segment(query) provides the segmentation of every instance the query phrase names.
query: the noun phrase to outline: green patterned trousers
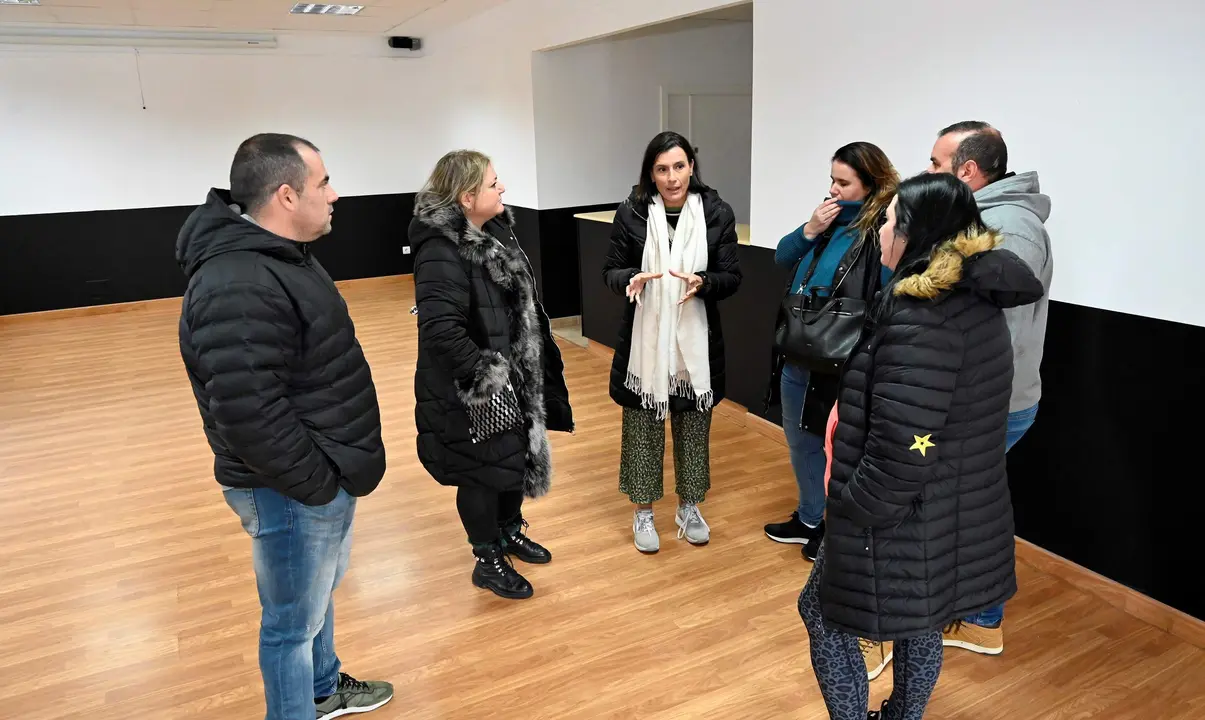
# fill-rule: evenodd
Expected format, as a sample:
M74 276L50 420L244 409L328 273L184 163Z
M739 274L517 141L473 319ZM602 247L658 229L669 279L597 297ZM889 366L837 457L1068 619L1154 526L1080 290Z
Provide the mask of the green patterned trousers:
M650 504L661 499L664 494L663 484L665 441L665 422L657 419L655 411L640 409L623 408L620 472L620 491L628 495L632 502L638 504ZM712 414L710 410L704 412L693 411L669 414L672 433L676 492L682 503L702 503L710 487L709 438Z

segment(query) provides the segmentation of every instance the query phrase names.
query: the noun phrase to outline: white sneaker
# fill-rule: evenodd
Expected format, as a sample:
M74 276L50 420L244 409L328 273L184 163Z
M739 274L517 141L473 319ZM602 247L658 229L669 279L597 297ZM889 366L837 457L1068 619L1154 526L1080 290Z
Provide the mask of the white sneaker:
M640 552L651 554L659 551L659 537L655 528L653 511L649 509L639 509L635 510L633 527L635 546Z
M685 537L688 542L693 545L706 545L709 541L709 527L703 518L697 505L685 503L679 506L676 517L676 522L679 528L678 539Z

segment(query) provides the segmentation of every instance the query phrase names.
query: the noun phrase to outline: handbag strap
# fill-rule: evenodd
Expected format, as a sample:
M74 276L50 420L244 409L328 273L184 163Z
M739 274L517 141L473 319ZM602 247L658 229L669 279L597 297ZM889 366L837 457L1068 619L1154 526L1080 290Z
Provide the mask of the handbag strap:
M812 251L812 259L799 286L805 288L812 277L825 250L836 229L831 226L815 239ZM793 284L794 271L792 273L792 285L788 287L788 294L795 294L796 290ZM794 266L797 269L803 258Z

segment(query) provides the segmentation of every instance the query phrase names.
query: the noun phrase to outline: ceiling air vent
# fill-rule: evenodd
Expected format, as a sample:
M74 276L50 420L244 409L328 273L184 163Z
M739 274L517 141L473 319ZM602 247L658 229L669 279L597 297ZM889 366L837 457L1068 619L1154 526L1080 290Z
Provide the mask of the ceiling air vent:
M310 14L333 15L356 15L365 7L362 5L320 4L308 3L296 3L290 10L290 14Z

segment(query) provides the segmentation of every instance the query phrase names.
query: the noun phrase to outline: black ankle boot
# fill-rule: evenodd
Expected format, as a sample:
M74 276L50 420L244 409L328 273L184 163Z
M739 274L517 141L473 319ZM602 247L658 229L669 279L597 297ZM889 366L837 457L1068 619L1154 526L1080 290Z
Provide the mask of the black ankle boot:
M527 537L523 532L528 526L527 521L520 519L518 521L502 526L501 533L506 552L512 556L528 563L537 564L545 564L550 562L552 558L550 551Z
M533 596L533 589L530 583L514 569L499 542L480 548L473 548L476 560L471 582L477 587L487 589L504 598L511 599L525 599Z

